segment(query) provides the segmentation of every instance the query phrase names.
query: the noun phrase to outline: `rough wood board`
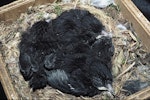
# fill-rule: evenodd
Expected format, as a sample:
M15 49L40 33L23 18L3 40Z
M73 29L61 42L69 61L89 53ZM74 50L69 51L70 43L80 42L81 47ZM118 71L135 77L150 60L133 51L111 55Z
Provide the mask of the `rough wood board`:
M16 91L14 89L12 82L8 73L6 69L7 69L6 66L6 64L4 64L2 59L2 55L0 53L0 80L4 89L6 95L8 100L13 100L11 99L16 100L18 100L18 95Z
M4 21L11 22L15 20L19 17L21 13L25 12L29 6L34 6L39 4L50 3L51 3L55 0L29 0L21 1L23 0L20 0L16 1L5 6L0 7L0 21Z
M126 19L128 19L128 21L132 23L135 30L138 36L141 40L143 44L146 48L149 53L150 51L150 23L140 11L134 4L131 0L116 0L116 2L119 6L121 9L121 11Z

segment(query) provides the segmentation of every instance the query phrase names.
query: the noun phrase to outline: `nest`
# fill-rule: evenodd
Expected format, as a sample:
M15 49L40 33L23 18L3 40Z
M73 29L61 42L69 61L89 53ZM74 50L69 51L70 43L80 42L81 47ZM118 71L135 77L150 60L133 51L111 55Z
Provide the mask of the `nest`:
M101 21L106 28L107 31L113 33L113 42L115 46L115 53L113 59L113 65L112 72L113 70L114 80L113 85L116 97L120 99L122 99L129 95L133 94L129 92L128 91L123 89L124 83L130 80L141 80L139 81L144 82L147 84L145 87L149 85L150 73L150 68L149 64L150 60L150 54L146 53L140 41L136 36L134 31L129 23L124 20L121 14L116 6L111 6L103 10L98 9L90 6L88 5L77 5L73 3L68 4L56 3L58 4L52 3L54 4L49 4L33 7L29 7L27 12L22 14L18 20L13 22L12 24L0 23L0 29L2 33L0 33L0 49L3 59L7 66L6 67L9 73L12 80L13 85L18 94L20 99L37 99L42 98L40 99L61 100L91 100L95 99L97 100L101 99L105 99L109 98L103 93L90 98L88 97L77 97L67 94L63 93L56 89L51 88L53 87L48 86L43 89L38 90L34 92L29 88L28 83L23 78L19 70L19 50L18 45L20 41L22 32L32 25L34 23L37 21L45 19L45 20L54 19L64 11L70 9L71 9L75 6L77 8L81 9L85 9L92 13L93 14ZM120 22L127 26L129 28L127 29L121 29L116 26ZM114 16L109 12L113 10L113 14Z

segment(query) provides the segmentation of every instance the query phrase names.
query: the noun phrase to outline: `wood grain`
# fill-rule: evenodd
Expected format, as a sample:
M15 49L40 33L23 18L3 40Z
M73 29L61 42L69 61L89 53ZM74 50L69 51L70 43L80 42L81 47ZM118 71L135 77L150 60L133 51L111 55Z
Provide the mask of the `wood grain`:
M23 0L19 0L14 2L13 2L7 5L0 7L0 21L2 21L11 22L15 20L19 17L21 13L25 12L28 8L28 7L37 5L42 4L48 3L52 3L54 0L29 0L21 1Z

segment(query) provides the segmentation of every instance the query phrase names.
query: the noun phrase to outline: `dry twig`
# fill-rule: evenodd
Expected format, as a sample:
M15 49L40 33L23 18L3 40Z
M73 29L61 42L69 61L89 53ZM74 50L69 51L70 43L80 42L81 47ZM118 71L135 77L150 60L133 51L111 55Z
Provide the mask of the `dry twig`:
M124 74L130 70L135 64L135 62L133 62L128 68L119 75L117 76L117 80L118 79Z

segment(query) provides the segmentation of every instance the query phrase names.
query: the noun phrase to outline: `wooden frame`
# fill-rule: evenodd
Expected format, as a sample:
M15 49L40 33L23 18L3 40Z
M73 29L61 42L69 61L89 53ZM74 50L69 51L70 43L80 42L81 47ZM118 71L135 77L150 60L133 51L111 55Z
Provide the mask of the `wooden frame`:
M116 0L120 7L122 12L127 19L134 24L133 25L133 26L138 35L149 52L150 52L150 24L146 18L141 13L136 7L131 0ZM52 2L55 0L29 0L21 1L23 0L19 0L2 7L0 7L0 21L4 21L9 22L16 20L20 15L22 13L26 11L29 6L33 6L35 5L42 4L50 2ZM0 80L3 86L5 92L8 99L19 99L19 97L12 84L12 82L10 78L9 74L6 69L6 65L3 61L3 60L0 53ZM127 100L132 99L137 99L135 98L145 99L150 98L150 94L148 94L150 91L150 87L148 87L148 88L138 92L126 98Z
M26 1L21 0L17 0L17 1L11 3L7 5L0 7L0 21L4 21L11 22L15 20L19 17L21 13L25 12L29 6L33 6L37 5L41 4L39 5L46 3L51 3L55 1L53 0L24 0Z
M116 3L120 6L118 7L122 10L121 11L126 19L133 24L133 28L134 28L138 36L142 42L143 44L146 48L149 53L150 51L150 23L140 11L134 4L131 0L116 0Z

